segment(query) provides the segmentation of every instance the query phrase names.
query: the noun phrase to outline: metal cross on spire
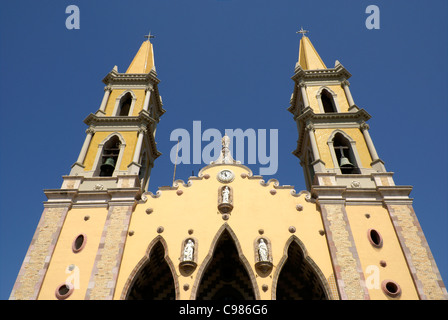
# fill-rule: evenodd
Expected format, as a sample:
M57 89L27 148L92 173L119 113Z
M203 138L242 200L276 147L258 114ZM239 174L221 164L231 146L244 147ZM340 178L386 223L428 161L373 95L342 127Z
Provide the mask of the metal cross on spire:
M308 30L304 30L302 26L301 29L295 33L299 33L303 35L301 36L305 36L305 34L309 32Z
M150 38L155 38L155 36L150 34L152 33L150 31L149 34L144 36L149 42Z

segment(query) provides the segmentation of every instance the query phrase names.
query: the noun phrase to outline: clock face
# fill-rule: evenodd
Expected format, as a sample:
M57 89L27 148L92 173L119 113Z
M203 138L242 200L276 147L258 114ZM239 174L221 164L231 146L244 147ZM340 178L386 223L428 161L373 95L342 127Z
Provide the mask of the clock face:
M233 180L234 176L233 172L229 170L225 169L227 170L223 170L218 173L218 180L222 182L229 182Z

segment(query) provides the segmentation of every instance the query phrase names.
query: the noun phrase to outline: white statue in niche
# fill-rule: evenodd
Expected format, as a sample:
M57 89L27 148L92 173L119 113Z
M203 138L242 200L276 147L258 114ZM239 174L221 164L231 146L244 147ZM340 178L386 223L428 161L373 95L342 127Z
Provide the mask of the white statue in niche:
M185 245L183 253L183 261L193 261L194 247L194 242L192 239L188 239L187 243Z
M227 186L225 186L222 191L222 203L230 203L230 188Z
M259 262L260 261L269 261L268 256L268 249L267 244L266 244L264 239L260 239L258 245Z

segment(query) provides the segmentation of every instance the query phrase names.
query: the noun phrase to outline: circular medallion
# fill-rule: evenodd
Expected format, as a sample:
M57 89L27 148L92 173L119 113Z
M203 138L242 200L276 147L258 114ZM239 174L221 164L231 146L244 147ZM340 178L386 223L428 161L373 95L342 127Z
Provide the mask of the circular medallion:
M220 182L227 183L233 181L234 177L234 173L231 171L227 169L226 169L219 172L217 178Z

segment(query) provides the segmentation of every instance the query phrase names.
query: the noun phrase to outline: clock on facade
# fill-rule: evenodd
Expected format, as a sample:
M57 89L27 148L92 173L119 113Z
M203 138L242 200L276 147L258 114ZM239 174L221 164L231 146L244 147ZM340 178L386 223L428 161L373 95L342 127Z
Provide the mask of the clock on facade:
M220 182L222 182L226 183L230 182L234 179L234 175L233 172L227 169L226 169L219 172L217 177Z

